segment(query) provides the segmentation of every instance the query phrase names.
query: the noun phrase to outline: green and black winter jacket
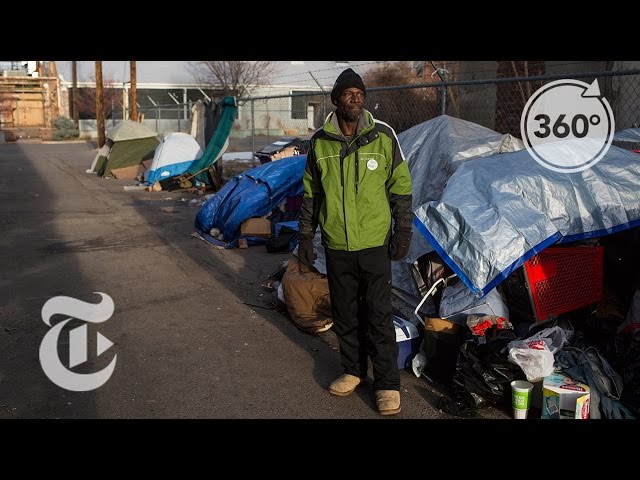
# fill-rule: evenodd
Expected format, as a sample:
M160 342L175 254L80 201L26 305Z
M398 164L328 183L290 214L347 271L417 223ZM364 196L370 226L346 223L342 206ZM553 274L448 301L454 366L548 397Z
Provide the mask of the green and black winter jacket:
M370 112L363 110L354 137L348 142L340 131L335 111L328 116L323 127L312 136L303 179L304 199L299 219L300 225L300 238L313 237L317 224L321 229L323 246L337 250L355 251L389 244L393 217L395 231L410 230L413 217L410 173L394 131L390 126L374 119Z

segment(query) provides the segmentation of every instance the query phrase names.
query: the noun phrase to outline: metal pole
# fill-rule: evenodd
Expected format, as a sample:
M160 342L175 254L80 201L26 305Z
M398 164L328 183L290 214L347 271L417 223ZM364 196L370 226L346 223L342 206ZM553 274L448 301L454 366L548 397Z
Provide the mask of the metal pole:
M269 101L268 99L264 101L264 102L266 106L266 115L267 121L266 125L267 137L267 144L270 144L270 128L271 118L269 112Z
M252 139L252 152L256 152L255 145L255 127L254 100L251 100L251 109Z
M188 101L187 88L184 88L183 91L183 105L184 103L183 111L184 119L186 120L188 119L187 110Z
M197 88L210 103L212 101L210 97L199 87L197 87Z
M79 128L79 121L78 102L78 98L77 75L77 62L73 60L72 65L72 79L73 85L72 89L73 95L72 100L73 100L72 104L73 112L73 118L76 128Z
M327 117L326 110L326 94L323 94L323 120L324 122Z
M312 78L319 87L322 92L323 104L323 122L325 118L326 119L327 114L326 113L326 97L325 92L323 87L318 81L311 71L309 71L309 73Z
M105 143L104 109L103 108L103 89L102 66L102 61L96 61L95 64L96 88L96 113L98 136L98 148L101 148Z
M136 122L138 121L137 98L137 68L136 61L130 61L130 81L131 85L130 96L130 119Z
M434 69L441 81L440 86L439 84L438 90L440 97L440 115L446 115L446 99L447 87L445 84L446 80L446 76L447 70L443 68L437 68L433 61L430 62Z
M123 84L122 93L122 111L123 121L126 121L127 105L127 103L128 93L126 89L126 84Z

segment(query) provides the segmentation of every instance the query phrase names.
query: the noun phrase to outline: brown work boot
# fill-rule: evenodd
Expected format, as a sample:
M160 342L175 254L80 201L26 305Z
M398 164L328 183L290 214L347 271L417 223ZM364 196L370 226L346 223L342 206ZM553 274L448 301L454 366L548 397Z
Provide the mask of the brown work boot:
M329 392L334 395L339 396L346 396L352 393L355 389L364 379L350 374L345 373L337 379L330 384L329 388Z
M376 403L378 410L381 415L393 415L398 413L401 411L400 402L400 394L398 390L376 390L375 393Z

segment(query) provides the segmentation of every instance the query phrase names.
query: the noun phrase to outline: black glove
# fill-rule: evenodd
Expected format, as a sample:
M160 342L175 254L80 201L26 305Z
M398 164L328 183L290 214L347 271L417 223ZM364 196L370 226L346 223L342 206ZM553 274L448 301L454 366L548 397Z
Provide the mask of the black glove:
M298 258L300 263L309 267L311 267L315 260L315 256L313 246L313 237L299 237L298 254Z
M412 230L399 230L394 232L394 233L391 237L389 245L389 251L390 257L392 261L397 261L403 259L408 254L410 246L412 235Z

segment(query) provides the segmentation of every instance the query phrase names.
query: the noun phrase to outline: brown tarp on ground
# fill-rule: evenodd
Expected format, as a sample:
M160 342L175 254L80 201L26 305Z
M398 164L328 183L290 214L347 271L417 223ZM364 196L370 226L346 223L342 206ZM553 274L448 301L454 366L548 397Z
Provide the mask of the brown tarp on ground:
M314 333L328 329L332 324L332 317L328 283L326 276L319 273L315 270L304 273L299 272L299 265L297 257L292 257L289 262L285 273L282 279L282 285L288 311L294 322L299 328L309 333Z

